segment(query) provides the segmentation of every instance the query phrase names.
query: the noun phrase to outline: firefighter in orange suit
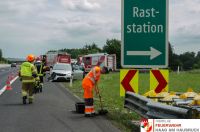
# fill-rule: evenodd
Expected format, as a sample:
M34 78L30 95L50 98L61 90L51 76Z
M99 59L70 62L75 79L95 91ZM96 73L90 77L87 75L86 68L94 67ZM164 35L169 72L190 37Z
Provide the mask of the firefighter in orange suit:
M93 102L93 90L94 88L97 95L99 92L97 86L97 84L100 78L101 72L101 70L99 66L95 66L95 67L91 69L91 70L85 77L82 82L82 86L84 90L84 94L85 106L85 116L87 117L94 116L95 114L95 112Z

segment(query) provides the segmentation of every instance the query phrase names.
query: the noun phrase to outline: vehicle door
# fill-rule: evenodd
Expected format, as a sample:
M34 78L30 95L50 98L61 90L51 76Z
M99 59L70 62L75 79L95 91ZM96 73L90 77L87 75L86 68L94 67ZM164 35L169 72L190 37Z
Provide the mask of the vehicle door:
M83 79L83 69L82 71L78 65L74 65L73 68L73 79L78 80L76 79L80 80Z

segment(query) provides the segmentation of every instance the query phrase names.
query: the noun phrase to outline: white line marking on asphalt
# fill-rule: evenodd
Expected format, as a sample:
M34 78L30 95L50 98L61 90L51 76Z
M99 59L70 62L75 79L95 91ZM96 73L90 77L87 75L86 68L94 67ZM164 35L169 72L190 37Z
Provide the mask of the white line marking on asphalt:
M5 85L0 91L0 95L4 94L2 93L5 92L7 85ZM14 84L14 80L15 82L18 78L18 76L16 77L12 80L11 79L10 86L13 82Z

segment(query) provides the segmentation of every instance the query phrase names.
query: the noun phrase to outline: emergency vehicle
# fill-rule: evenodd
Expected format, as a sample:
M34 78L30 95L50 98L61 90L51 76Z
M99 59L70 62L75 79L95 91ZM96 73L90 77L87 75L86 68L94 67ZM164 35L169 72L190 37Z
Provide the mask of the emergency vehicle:
M82 56L82 60L84 64L85 71L86 73L90 71L92 67L97 66L97 65L101 67L103 71L103 73L106 73L111 71L115 71L116 69L116 54L99 53L98 53L96 54L90 54Z
M46 53L46 65L51 68L52 68L54 64L58 63L62 63L71 64L71 55L65 52L54 51L50 51Z

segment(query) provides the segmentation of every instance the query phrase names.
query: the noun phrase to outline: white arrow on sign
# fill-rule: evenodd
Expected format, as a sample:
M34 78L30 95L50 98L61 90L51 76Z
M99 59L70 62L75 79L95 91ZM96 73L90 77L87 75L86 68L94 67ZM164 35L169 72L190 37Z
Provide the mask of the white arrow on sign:
M157 57L163 53L159 51L152 47L150 47L150 51L127 51L127 55L130 56L150 56L150 60L151 60Z

